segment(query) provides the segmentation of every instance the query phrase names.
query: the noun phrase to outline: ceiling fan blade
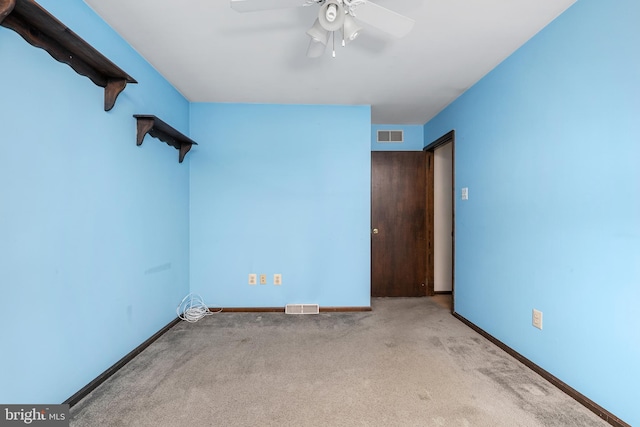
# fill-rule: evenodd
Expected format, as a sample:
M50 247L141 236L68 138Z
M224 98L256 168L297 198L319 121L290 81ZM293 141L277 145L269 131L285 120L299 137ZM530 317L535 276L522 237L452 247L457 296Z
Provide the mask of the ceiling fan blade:
M398 38L403 37L408 34L413 27L415 20L392 11L369 1L359 5L355 11L355 18L362 22L377 28Z
M305 5L305 0L231 0L231 8L239 12L246 12L276 9L297 7Z

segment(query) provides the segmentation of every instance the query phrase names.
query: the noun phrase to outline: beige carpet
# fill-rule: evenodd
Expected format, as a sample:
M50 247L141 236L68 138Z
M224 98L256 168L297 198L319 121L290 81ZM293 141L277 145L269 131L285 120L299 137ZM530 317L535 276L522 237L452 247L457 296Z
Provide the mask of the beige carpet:
M172 329L72 409L72 426L436 426L607 426L605 422L453 317L448 310L430 298L410 299L373 299L373 312L347 313L325 313L318 315L287 315L280 313L220 313L193 324L181 323Z

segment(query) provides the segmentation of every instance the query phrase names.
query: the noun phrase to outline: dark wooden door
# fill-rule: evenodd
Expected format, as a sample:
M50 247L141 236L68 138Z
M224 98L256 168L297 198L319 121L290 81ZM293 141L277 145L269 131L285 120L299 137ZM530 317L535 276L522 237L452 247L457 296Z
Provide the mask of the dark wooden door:
M415 297L427 295L426 278L426 261L427 257L426 238L426 156L424 152L372 152L372 164L371 271L372 297Z

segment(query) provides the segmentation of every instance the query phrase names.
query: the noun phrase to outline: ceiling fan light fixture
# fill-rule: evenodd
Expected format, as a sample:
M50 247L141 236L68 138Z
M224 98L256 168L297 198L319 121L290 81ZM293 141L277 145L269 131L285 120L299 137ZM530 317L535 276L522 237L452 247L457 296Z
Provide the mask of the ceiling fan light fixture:
M316 58L322 56L322 55L325 51L326 47L326 43L322 44L324 43L314 40L316 39L311 38L307 52L307 57L312 58Z
M343 26L346 14L343 5L337 0L327 0L320 8L318 15L318 21L326 31L337 31Z
M355 40L359 35L362 29L354 19L350 16L346 14L343 29L343 41L349 42Z
M313 25L306 33L315 41L321 43L325 46L328 42L330 32L323 28L318 19L317 18Z
M317 18L313 25L306 33L312 38L312 40L326 45L328 42L330 34L327 30L323 28L318 19Z

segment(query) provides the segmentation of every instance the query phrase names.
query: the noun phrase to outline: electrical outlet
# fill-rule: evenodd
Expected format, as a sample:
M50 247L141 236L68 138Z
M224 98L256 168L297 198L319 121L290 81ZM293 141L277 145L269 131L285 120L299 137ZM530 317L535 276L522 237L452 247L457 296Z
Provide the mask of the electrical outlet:
M255 274L249 274L248 279L248 284L251 285L256 285L257 283L257 275Z
M533 326L541 330L543 329L543 314L540 310L533 309L532 322Z
M282 275L280 274L274 274L273 279L273 284L276 285L282 285Z
M464 200L468 200L468 187L465 187L461 189L461 199Z
M259 280L261 285L266 285L267 283L267 275L265 274L260 274Z

